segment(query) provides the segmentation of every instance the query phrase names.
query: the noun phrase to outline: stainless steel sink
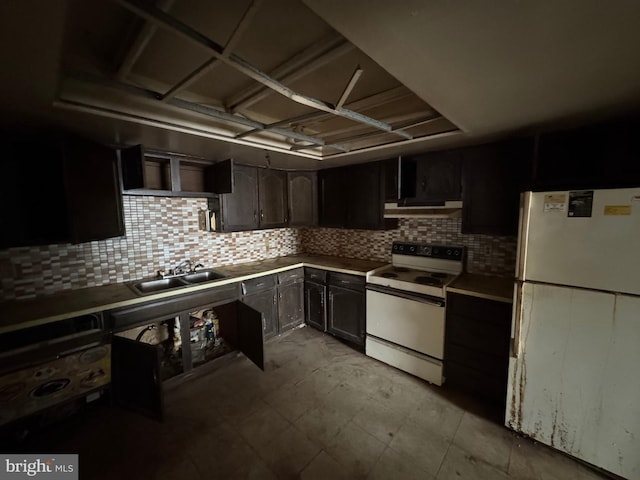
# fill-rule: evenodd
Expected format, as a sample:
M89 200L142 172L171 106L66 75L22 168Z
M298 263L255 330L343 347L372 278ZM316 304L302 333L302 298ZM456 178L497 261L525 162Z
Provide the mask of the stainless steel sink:
M187 285L180 277L169 278L150 280L146 280L132 283L131 285L138 293L145 294L157 292L180 287Z
M163 291L186 287L193 285L212 281L224 278L224 276L214 271L208 270L173 277L135 281L128 284L138 295L146 295Z
M181 277L184 281L191 284L195 283L199 283L206 282L219 279L224 277L224 276L214 271L203 271L185 275Z

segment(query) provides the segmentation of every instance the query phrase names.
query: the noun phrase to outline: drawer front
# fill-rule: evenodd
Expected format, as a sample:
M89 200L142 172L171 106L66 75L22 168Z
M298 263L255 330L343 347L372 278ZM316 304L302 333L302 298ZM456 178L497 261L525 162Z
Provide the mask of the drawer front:
M488 354L457 345L447 344L445 351L445 362L454 362L472 369L481 372L487 376L506 382L508 366L508 357L504 356L500 357Z
M327 276L327 271L313 268L306 267L308 268L304 268L305 281L310 281L321 284L325 284Z
M242 295L248 295L276 287L277 275L267 275L260 277L243 281L242 284Z
M365 291L365 282L366 280L364 276L360 277L360 276L333 272L329 272L329 284L349 289L361 291Z
M301 267L297 268L283 272L277 273L278 284L284 284L293 283L297 281L302 281L304 278L304 269Z
M512 304L455 293L449 293L447 296L447 312L453 314L486 323L501 324L511 324Z

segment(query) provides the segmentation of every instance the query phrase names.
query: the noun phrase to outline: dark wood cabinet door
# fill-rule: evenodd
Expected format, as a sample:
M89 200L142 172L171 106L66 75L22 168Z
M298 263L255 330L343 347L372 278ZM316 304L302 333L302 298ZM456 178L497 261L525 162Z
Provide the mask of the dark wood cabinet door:
M213 165L209 166L204 169L204 182L206 191L219 194L226 194L233 193L234 189L234 177L233 179L234 166L232 158L224 161L218 162Z
M278 310L279 332L281 333L294 327L304 323L304 282L302 280L280 285L278 285Z
M263 169L258 169L259 221L260 228L270 228L283 227L287 225L287 214L288 210L287 201L287 187L286 172L281 170Z
M124 235L124 222L116 153L114 149L81 139L69 138L63 141L65 182L71 231L71 242L78 243Z
M256 310L262 314L263 334L265 340L274 336L278 333L277 308L277 288L272 288L267 290L262 291L243 296L242 302Z
M123 190L138 189L142 189L146 187L145 178L145 173L144 150L141 144L129 147L120 149L120 156L122 176Z
M264 371L264 355L263 340L262 317L260 312L241 302L236 302L237 310L237 324L238 346L241 351L255 364Z
M288 192L289 216L289 226L312 226L316 225L318 221L317 194L317 172L287 172Z
M384 203L384 179L382 175L382 165L378 162L353 166L349 171L347 204L348 212L346 225L348 228L361 229L380 229L384 228L384 219L383 215Z
M220 197L222 213L222 231L232 231L253 230L258 228L258 200L257 169L254 167L250 167L239 165L234 165L233 171L234 187L233 193L225 194Z
M352 342L358 345L364 345L365 329L365 311L366 305L364 292L359 292L333 285L328 285L328 298L329 296L327 319L327 331L337 336Z
M527 174L531 167L533 152L533 139L525 139L516 141L483 145L463 150L463 204L462 233L504 235L517 235L519 212L519 201L521 188L525 188Z
M160 370L161 347L117 336L113 336L111 345L112 363L111 369L113 398L115 403L123 407L156 419L162 419L163 413L163 400Z
M512 304L453 293L448 293L447 298L447 317L446 321L444 373L449 384L483 397L504 407L506 399Z
M347 188L351 187L346 183L348 168L333 168L326 170L318 171L319 208L319 225L323 227L345 227L347 218Z
M305 293L305 318L307 324L322 331L326 331L326 300L326 286L310 282L306 282L304 287Z
M401 172L402 181L401 190L401 205L417 205L430 206L443 205L445 201L461 200L461 155L459 150L449 150L451 151L431 152L418 156L402 159Z

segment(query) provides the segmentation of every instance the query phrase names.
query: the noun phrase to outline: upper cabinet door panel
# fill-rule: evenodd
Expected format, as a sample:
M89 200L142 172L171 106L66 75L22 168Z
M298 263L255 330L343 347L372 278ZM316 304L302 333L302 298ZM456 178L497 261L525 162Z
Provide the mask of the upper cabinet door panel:
M383 228L384 224L383 220L384 186L382 183L383 179L381 175L381 162L359 165L352 167L350 178L347 227L357 229L376 229Z
M109 238L124 235L124 226L122 204L117 164L117 157L114 149L91 142L75 138L68 138L63 141L65 172L65 183L68 201L68 209L71 227L71 239L73 243L78 243Z
M317 174L314 172L288 172L287 176L288 182L289 226L312 226L317 224Z
M223 231L232 231L253 230L258 228L258 199L257 168L239 165L234 165L233 173L234 193L221 195L221 202L223 223L222 227Z
M131 147L121 149L120 154L122 174L123 186L123 190L138 189L145 188L145 172L144 151L142 145L136 145Z
M346 179L348 168L334 168L326 170L321 170L318 174L319 204L319 225L325 227L345 227L347 218L347 204L348 198L346 190L347 184Z
M259 223L261 228L266 228L283 227L287 225L287 187L286 172L281 170L258 169L258 186L260 213L259 218Z
M445 201L461 200L461 154L459 150L432 152L421 155L402 159L401 170L401 197L400 204L405 205L420 205L429 206L444 205Z
M219 194L224 194L233 193L234 189L234 179L233 175L234 169L234 164L232 159L229 159L204 168L204 179L206 191Z

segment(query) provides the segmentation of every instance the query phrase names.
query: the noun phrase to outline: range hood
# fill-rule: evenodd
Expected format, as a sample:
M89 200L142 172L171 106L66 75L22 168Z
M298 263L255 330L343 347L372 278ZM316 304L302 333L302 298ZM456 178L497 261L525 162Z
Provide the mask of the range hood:
M385 203L384 212L384 218L462 218L462 201L445 201L442 205L434 206L400 206L396 203Z

